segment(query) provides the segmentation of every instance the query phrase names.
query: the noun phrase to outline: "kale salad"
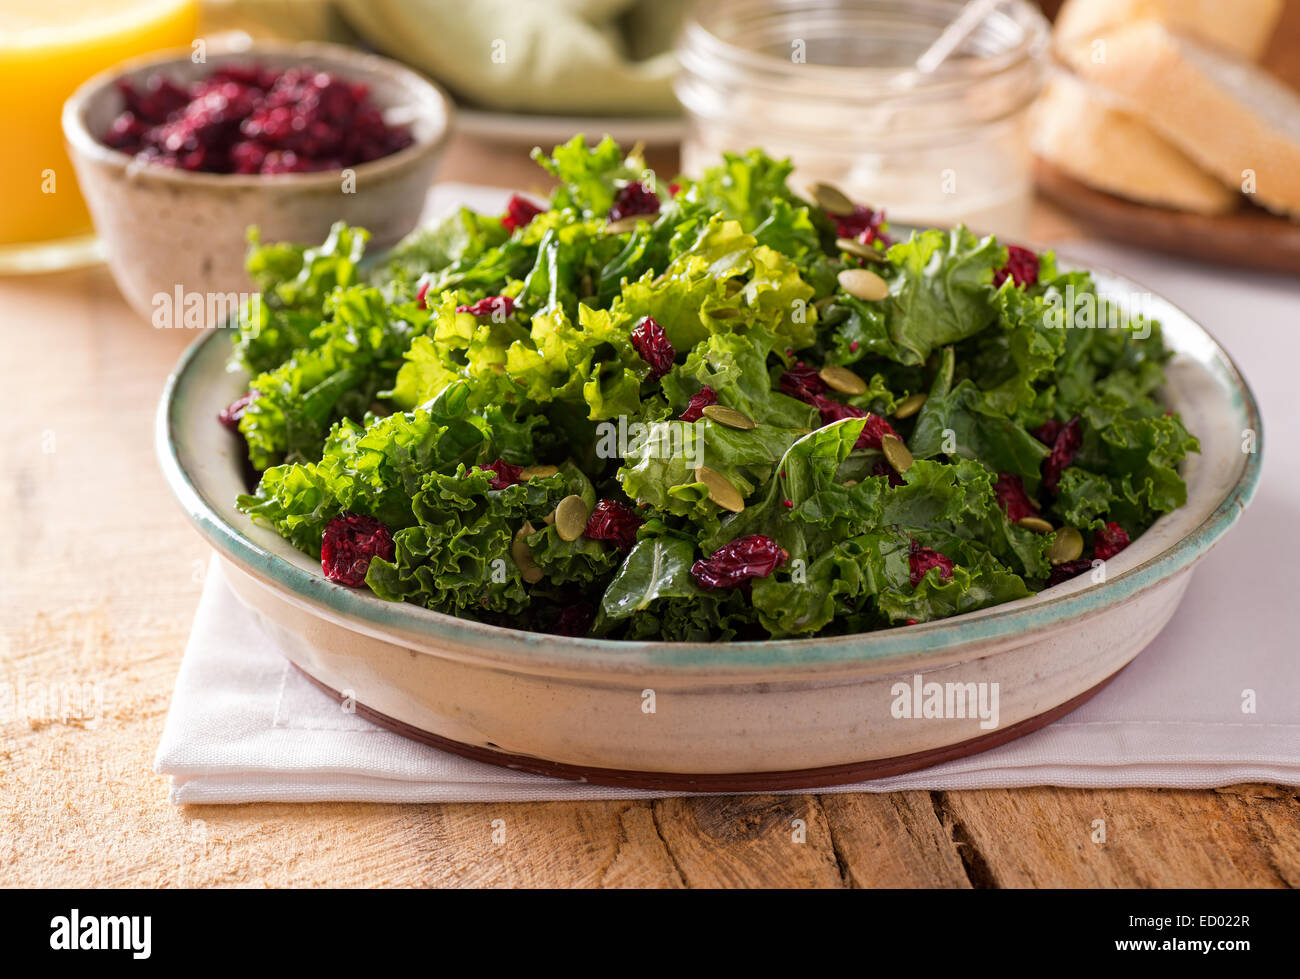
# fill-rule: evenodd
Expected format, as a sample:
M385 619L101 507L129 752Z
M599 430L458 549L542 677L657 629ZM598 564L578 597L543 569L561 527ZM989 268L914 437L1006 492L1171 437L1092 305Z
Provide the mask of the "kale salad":
M881 214L822 183L805 199L787 186L791 165L756 151L730 156L698 178L664 182L608 138L591 147L582 136L534 157L558 182L545 207L515 195L501 215L460 211L365 263L366 231L337 224L321 246L253 243L247 267L260 292L234 322L232 368L249 376L249 389L220 419L239 434L258 480L237 507L316 558L326 578L394 600L502 626L579 636L698 641L848 634L919 623L1018 599L1096 569L1187 496L1178 466L1198 442L1156 398L1168 356L1158 324L1106 304L1086 272L1059 270L1054 259L958 228L893 237Z

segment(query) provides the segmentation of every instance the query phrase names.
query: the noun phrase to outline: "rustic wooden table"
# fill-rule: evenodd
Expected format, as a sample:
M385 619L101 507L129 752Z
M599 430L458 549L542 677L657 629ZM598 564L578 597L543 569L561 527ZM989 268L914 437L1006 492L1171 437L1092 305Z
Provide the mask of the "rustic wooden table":
M1300 886L1300 799L1296 789L1251 785L1216 792L1037 789L861 795L714 797L638 802L524 804L171 806L151 764L201 585L208 550L169 497L154 460L152 417L165 376L193 334L153 329L129 312L103 267L48 276L0 280L0 358L7 409L0 417L0 850L0 886L362 886L377 885L618 886ZM442 178L527 188L543 185L522 152L461 139L452 146ZM81 707L34 709L53 692L81 690L102 694L102 721L77 720ZM1043 206L1035 217L1034 238L1059 240L1072 234L1063 218ZM807 841L795 844L790 824L805 820ZM1093 821L1106 820L1105 844L1093 842ZM505 842L493 843L493 821L505 820ZM660 172L673 172L675 159L651 160Z

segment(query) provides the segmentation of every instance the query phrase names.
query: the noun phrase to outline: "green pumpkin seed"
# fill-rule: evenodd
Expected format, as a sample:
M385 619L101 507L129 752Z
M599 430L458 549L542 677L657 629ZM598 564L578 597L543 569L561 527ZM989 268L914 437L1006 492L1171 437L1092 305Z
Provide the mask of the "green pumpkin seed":
M587 504L581 496L575 494L567 496L557 505L555 525L557 532L561 539L567 542L577 540L584 533L590 514Z
M854 239L846 238L836 238L836 248L843 252L865 260L883 264L888 262L883 252L877 250L873 246Z
M818 373L820 378L833 390L850 395L857 395L864 394L868 390L867 385L858 375L843 367L835 365L826 365Z
M887 433L882 439L882 451L887 461L897 473L903 474L912 466L914 459L911 453L900 439Z
M542 580L544 573L535 563L525 538L536 532L531 523L526 521L517 533L512 544L512 558L519 569L522 578L526 583L534 584Z
M894 417L898 419L904 419L913 416L919 411L926 401L928 396L926 393L920 392L911 395L899 402L894 412Z
M558 467L551 465L531 465L523 468L520 473L521 480L525 482L533 478L545 478L553 476L559 473Z
M744 499L738 490L725 476L706 466L700 466L695 469L696 479L707 487L709 498L718 506L736 513L743 511L745 507Z
M889 287L885 280L874 272L863 268L843 269L837 276L839 285L852 296L864 301L879 301L889 296Z
M855 206L852 200L838 188L827 182L818 181L809 186L808 190L816 203L829 214L842 217L852 215L855 211Z
M630 232L635 230L640 220L647 220L643 215L633 215L608 223L603 230L607 234L615 235Z
M700 410L702 414L713 421L730 428L741 430L751 430L756 427L756 423L741 411L724 405L715 404L706 406Z
M1050 522L1039 517L1033 516L1028 516L1017 521L1018 526L1034 532L1043 534L1052 533L1055 529Z
M734 307L722 307L709 312L709 316L716 319L727 319L739 317L743 315L742 310Z
M1060 565L1077 559L1082 555L1084 544L1082 536L1078 530L1070 526L1064 526L1057 531L1053 543L1048 547L1047 555L1050 562L1054 565Z

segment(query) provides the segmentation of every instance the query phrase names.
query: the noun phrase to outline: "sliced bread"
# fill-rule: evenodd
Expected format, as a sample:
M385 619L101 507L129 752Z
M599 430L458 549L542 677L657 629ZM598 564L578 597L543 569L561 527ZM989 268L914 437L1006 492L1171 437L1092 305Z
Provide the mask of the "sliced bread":
M1138 20L1153 19L1169 27L1252 61L1258 61L1275 29L1283 10L1283 0L1067 0L1057 16L1054 37L1062 45L1089 42L1107 32Z
M1101 47L1090 42L1063 48L1063 58L1081 77L1118 97L1127 111L1145 123L1229 187L1243 191L1268 209L1300 218L1300 96L1253 64L1175 33L1158 22L1147 19L1103 34Z
M1240 198L1145 124L1118 108L1106 94L1063 72L1054 77L1035 106L1033 124L1035 153L1058 169L1084 183L1117 196L1147 204L1206 214L1221 214L1234 209Z

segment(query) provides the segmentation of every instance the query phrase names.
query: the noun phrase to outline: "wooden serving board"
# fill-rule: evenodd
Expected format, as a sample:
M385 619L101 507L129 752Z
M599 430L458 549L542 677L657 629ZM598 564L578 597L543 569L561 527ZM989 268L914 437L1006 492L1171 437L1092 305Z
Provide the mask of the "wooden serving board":
M1053 165L1040 159L1037 163L1037 182L1040 193L1072 216L1088 232L1131 245L1233 266L1300 275L1300 225L1243 201L1239 210L1223 215L1205 215L1140 204L1095 189L1071 177Z

